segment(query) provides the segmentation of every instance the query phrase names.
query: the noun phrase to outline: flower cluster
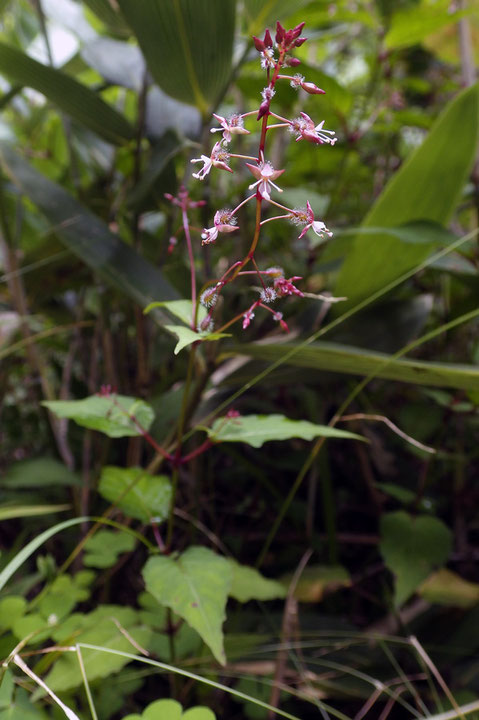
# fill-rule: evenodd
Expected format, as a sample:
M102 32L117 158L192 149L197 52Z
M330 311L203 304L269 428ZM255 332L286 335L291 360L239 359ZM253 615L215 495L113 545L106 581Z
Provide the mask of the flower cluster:
M212 227L202 229L201 236L203 245L215 244L221 234L230 234L238 231L237 213L242 206L250 202L256 202L256 226L250 248L243 260L237 260L215 281L207 283L198 301L209 311L201 324L201 329L211 328L218 299L224 287L240 276L256 276L259 281L258 297L247 309L221 327L219 332L240 319L244 330L250 325L258 308L266 309L285 331L287 326L281 313L273 309L272 305L279 299L289 296L305 297L295 282L302 280L299 276L286 278L282 268L272 267L262 271L254 260L262 225L272 221L288 220L301 228L299 240L310 230L323 240L333 235L322 220L316 219L309 200L304 208L289 208L273 198L283 190L275 183L286 170L275 168L266 155L266 142L270 132L281 127L288 130L297 142L303 140L317 146L328 144L333 146L337 140L334 131L324 128L324 120L317 124L306 112L300 112L298 117L288 118L280 116L271 109L277 82L287 82L294 90L302 90L310 95L323 95L324 91L297 71L287 75L284 69L297 67L301 62L293 54L306 40L302 35L304 22L287 31L278 21L274 38L270 30L266 30L263 38L254 37L253 42L260 55L260 64L266 74L267 83L261 92L261 99L257 110L243 113L237 112L228 117L212 114L218 125L210 129L212 134L221 133L221 138L215 142L210 154L190 160L194 164L201 163L201 167L192 177L203 181L214 168L233 173L232 159L242 159L255 180L249 186L250 194L234 208L217 210L214 215ZM242 155L231 152L229 145L235 136L251 134L244 123L254 116L261 123L258 152L254 155ZM264 218L264 207L279 208L282 213ZM245 269L249 263L254 269Z

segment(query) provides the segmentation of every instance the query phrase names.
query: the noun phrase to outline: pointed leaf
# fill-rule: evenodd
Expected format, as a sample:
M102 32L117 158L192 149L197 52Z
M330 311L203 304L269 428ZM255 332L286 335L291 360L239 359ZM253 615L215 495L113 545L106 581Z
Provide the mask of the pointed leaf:
M138 40L156 83L170 96L184 102L196 105L204 115L222 92L229 78L232 58L236 5L235 0L172 0L168 2L161 0L118 0L120 8Z
M190 328L180 325L165 325L165 329L173 333L179 338L174 350L174 355L178 354L181 350L195 342L202 341L215 341L225 337L230 337L230 335L226 333L218 333L196 332Z
M452 534L445 524L437 518L424 515L413 516L403 511L384 514L380 522L381 531L381 539L379 548L386 564L396 578L394 599L397 607L401 605L415 592L418 587L428 576L434 567L444 564L452 548Z
M228 560L233 573L233 578L230 595L237 600L244 603L253 599L266 601L285 597L286 593L286 588L280 582L266 578L255 568L239 564L233 559Z
M302 347L289 358L288 351L299 346L292 343L272 344L248 344L232 347L233 351L270 361L285 358L284 363L299 367L365 376L373 373L378 377L416 384L471 390L479 390L479 370L477 366L424 361L411 359L394 359L386 354L333 343L320 342Z
M341 438L363 440L359 435L327 426L315 424L307 421L292 420L280 414L254 415L234 417L219 417L207 431L210 438L214 442L243 442L257 448L261 447L264 442L285 440L292 438L300 438L306 440L311 440L317 437Z
M427 138L391 179L365 219L362 227L392 227L425 220L443 224L448 222L456 206L476 155L479 121L479 93L477 84L460 93L445 109L434 124ZM336 312L342 312L386 285L424 260L431 252L432 244L406 244L396 237L362 234L357 236L339 274L335 290L336 295L349 298Z
M55 228L55 234L66 246L109 283L118 288L140 305L144 306L158 297L168 300L172 300L178 297L178 293L165 278L162 273L111 232L106 224L83 206L62 188L38 172L4 143L0 143L0 162L5 172L20 189L24 193L36 204Z
M134 130L127 120L90 89L60 70L43 65L16 48L12 47L0 42L0 72L14 83L33 88L42 93L62 110L77 121L95 132L111 143L119 144L134 137Z
M130 397L119 395L108 397L94 395L84 399L73 401L46 401L42 403L58 417L74 420L80 426L99 431L113 438L131 436L140 436L142 432L139 427L148 430L154 418L153 408L142 400ZM130 416L135 416L139 425L133 421Z
M211 650L216 659L223 665L226 661L224 653L222 625L225 618L225 606L232 582L232 570L227 560L204 547L191 547L176 560L170 556L154 557L149 559L142 572L146 587L159 603L168 607L188 622L199 634Z
M314 566L307 566L302 573L294 591L294 597L301 602L320 602L323 598L325 592L329 593L351 585L351 578L349 573L343 566L339 565L327 566L316 565ZM293 577L291 573L281 579L287 589Z
M152 476L140 468L123 468L111 466L107 466L102 469L99 487L100 494L108 501L116 504L125 515L138 519L144 523L160 522L168 517L171 501L172 492L170 479L165 475Z
M133 550L135 546L135 539L132 535L122 532L116 532L105 529L101 529L91 536L87 541L84 547L84 555L83 562L86 567L105 568L113 566L116 562L119 555Z
M479 584L468 581L446 568L442 568L431 575L422 583L418 589L418 594L428 602L449 606L464 608L466 609L475 606L479 601Z

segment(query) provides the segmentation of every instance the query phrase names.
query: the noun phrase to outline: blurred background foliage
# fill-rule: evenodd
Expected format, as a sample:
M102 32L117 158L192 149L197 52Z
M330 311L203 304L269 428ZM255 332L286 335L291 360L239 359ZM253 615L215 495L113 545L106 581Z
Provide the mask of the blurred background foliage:
M327 424L338 410L352 418L339 426L365 435L369 443L339 440L323 448L301 484L293 485L311 449L302 439L256 447L223 444L198 459L181 472L175 550L195 543L218 546L249 566L261 558L264 574L288 584L306 548L315 551L289 601L230 603L225 630L227 665L220 672L195 630L172 621L144 590L139 570L147 555L139 539L104 528L65 569L61 566L88 529L80 523L44 543L4 590L0 600L0 655L4 659L25 637L33 650L75 638L131 653L131 642L104 621L113 612L127 635L159 659L189 668L269 703L272 677L281 678L281 707L299 717L402 718L444 713L457 704L475 703L479 694L478 455L479 400L478 281L479 170L477 165L479 0L140 0L1 0L0 53L0 398L1 567L6 567L28 541L64 518L101 515L111 497L99 481L104 466L146 467L155 453L138 436L115 441L50 414L39 401L83 398L107 383L123 394L146 399L156 413L150 433L161 442L178 419L188 354L172 355L176 340L163 329L168 312L141 314L148 303L188 297L189 270L181 242L170 252L178 221L163 195L187 184L194 198L208 201L192 221L198 228L210 226L215 209L240 203L252 178L241 171L192 184L190 159L210 150L210 115L257 109L265 78L250 38L280 20L287 28L305 20L308 42L299 49L300 72L327 92L313 97L280 86L274 99L278 113L291 118L303 111L337 132L338 144L317 148L278 134L268 148L274 167L284 167L282 202L296 208L308 200L335 235L327 244L306 236L301 242L286 224L266 224L258 257L302 278L306 299L289 299L282 308L292 332L286 337L259 314L252 328L204 348L193 423L232 398L241 413L281 413L295 419ZM267 718L267 710L194 683L176 682L114 656L90 655L87 666L98 715L106 720L140 712L154 700L174 694L186 708L196 703L212 707L218 718ZM61 717L26 678L8 672L0 689L0 718ZM35 669L83 719L90 716L78 668L66 657L34 656ZM254 220L245 210L240 232L205 250L196 239L199 285L248 251ZM141 511L121 503L113 518L154 539ZM248 302L245 289L227 289L224 322ZM157 706L142 717L160 720L173 709ZM239 137L234 152L247 152L252 136ZM321 292L348 299L332 305L317 298ZM285 514L274 538L267 532ZM289 649L278 656L278 637ZM406 639L417 635L420 650Z

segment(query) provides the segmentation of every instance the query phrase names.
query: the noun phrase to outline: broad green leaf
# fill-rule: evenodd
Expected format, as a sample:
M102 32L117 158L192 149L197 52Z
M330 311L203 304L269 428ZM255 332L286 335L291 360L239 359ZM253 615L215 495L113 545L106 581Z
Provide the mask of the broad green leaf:
M57 505L0 505L0 521L15 518L37 516L65 511L71 509L72 506L68 504L59 504Z
M0 709L11 706L14 687L14 683L13 676L10 670L7 668L0 683Z
M478 137L479 94L477 84L460 93L445 109L434 124L425 140L393 176L363 222L362 228L394 227L420 221L430 221L444 225L449 221L458 201L474 160ZM419 244L405 243L388 234L381 236L360 233L357 237L340 271L335 289L336 296L345 296L349 299L334 311L338 314L359 302L422 262L431 252L433 244Z
M71 419L81 426L101 432L112 438L131 436L140 436L143 430L147 431L154 419L154 413L151 407L142 400L120 395L114 395L110 397L94 395L81 400L67 401L44 401L43 404L58 417ZM133 418L137 420L136 424Z
M476 605L479 601L479 584L468 581L446 568L442 568L429 576L419 587L417 591L419 595L429 602L438 604L463 608L467 609Z
M174 355L178 354L181 350L195 342L202 341L215 341L225 337L230 337L230 335L226 333L209 332L196 332L190 328L182 325L165 325L165 329L176 335L179 338L174 350Z
M151 302L144 310L144 313L147 314L156 307L160 307L164 308L175 317L182 321L188 327L192 321L193 313L193 305L191 300L185 299L180 300ZM199 306L197 317L198 321L202 320L206 317L207 311L203 306Z
M99 493L108 501L117 504L125 515L138 519L144 523L148 523L152 521L161 522L168 516L171 502L171 482L169 478L163 475L153 476L148 474L140 468L123 468L111 466L107 466L102 469L99 486Z
M247 602L253 599L265 601L285 597L286 593L286 589L280 582L266 578L255 568L239 564L234 559L229 559L228 561L232 569L233 577L230 596L243 603Z
M178 294L161 272L112 233L104 222L84 207L60 186L54 183L37 171L17 154L6 143L0 143L0 164L13 183L35 203L54 227L56 236L74 253L104 279L143 307L159 297L165 300L177 299Z
M13 596L8 596L0 600L0 630L11 629L14 623L18 618L23 616L27 608L27 602L23 597L11 595Z
M85 601L90 597L90 591L87 586L94 580L94 574L90 571L84 571L81 577L78 577L79 573L73 577L69 575L60 575L53 581L39 602L38 609L41 615L50 622L51 615L59 619L66 617L71 611L77 603ZM85 579L85 572L87 576Z
M468 10L454 10L449 0L430 0L416 5L399 8L393 15L390 26L385 38L385 47L390 50L414 45L419 43L432 33L450 24L457 23L459 19L473 12L472 8Z
M311 440L317 437L341 438L363 440L359 435L327 426L315 424L307 421L292 420L280 414L272 414L270 415L254 415L234 417L222 417L215 420L211 428L206 429L210 438L213 442L243 442L257 448L261 447L264 442L286 440L292 438L300 438L306 440Z
M35 459L19 461L12 464L0 481L1 487L18 488L24 488L45 487L67 485L77 485L81 484L81 479L79 475L71 471L62 463L54 458L44 457L40 457Z
M194 707L184 712L180 703L174 700L166 699L162 699L149 704L145 709L141 715L137 714L129 715L123 718L123 720L216 720L215 714L208 708L200 706Z
M84 554L83 562L86 567L105 568L113 566L116 562L119 555L133 550L135 546L135 539L132 535L121 532L115 532L106 529L98 531L88 539L84 547Z
M81 55L84 61L110 83L119 85L140 92L142 87L145 69L145 61L138 47L125 42L106 37L97 37L91 41L84 44L81 50Z
M129 34L129 30L123 18L112 3L108 0L83 0L85 5L107 26L110 31L123 36Z
M138 626L138 614L132 608L110 605L103 605L98 609L77 619L77 626L74 633L74 642L89 643L127 653L132 651L131 641L121 632L122 628L134 641L143 647L147 644L151 633L147 628ZM76 653L65 652L55 663L52 669L45 680L48 686L55 692L65 691L80 686L83 682L78 660ZM91 681L101 678L109 677L113 673L118 671L131 660L126 657L84 648L82 653L87 679ZM64 642L68 637L62 636Z
M445 524L437 518L423 515L413 516L403 511L399 511L382 515L380 526L381 539L379 549L389 570L394 574L396 579L394 598L396 607L400 606L413 594L434 568L444 564L452 548L452 534Z
M325 592L333 592L337 590L351 585L351 579L349 573L344 567L339 565L327 566L316 565L318 566L307 566L302 573L294 591L294 597L301 602L320 602L323 598ZM286 589L290 586L293 575L289 574L281 578Z
M62 110L84 126L95 132L111 143L119 144L134 137L134 130L127 120L91 90L60 70L43 65L16 48L12 47L0 42L0 72L14 83L30 87L42 93Z
M269 361L273 361L285 356L285 363L299 367L365 376L374 373L377 377L415 384L471 390L479 390L479 370L477 366L424 361L411 359L391 359L390 355L332 343L318 342L301 348L290 357L286 357L288 352L298 346L293 343L269 344L246 344L239 346L233 346L232 351Z
M196 106L204 115L215 102L229 80L232 58L236 5L235 0L172 0L168 3L161 0L118 0L120 8L136 36L144 54L149 68L157 84L171 97Z
M226 559L203 547L190 547L178 558L174 560L171 556L153 557L148 560L142 572L146 587L159 603L170 608L196 630L211 650L216 659L223 665L226 660L224 653L222 625L225 618L226 601L231 588L233 575L231 567Z
M26 692L23 688L17 688L14 693L14 697L11 703L6 708L0 708L0 720L49 720L50 716L44 713L37 703L35 706L31 701L31 694Z

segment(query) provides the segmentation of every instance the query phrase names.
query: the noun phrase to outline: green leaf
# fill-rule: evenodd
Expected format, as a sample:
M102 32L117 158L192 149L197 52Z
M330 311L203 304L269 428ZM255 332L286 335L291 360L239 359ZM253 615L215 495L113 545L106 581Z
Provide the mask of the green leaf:
M140 178L128 195L127 199L127 203L130 208L135 208L142 205L148 197L156 182L171 160L183 149L184 145L175 132L167 131L162 136L154 147L146 167Z
M214 104L230 78L233 45L236 5L235 0L172 0L168 2L160 0L117 0L121 10L137 37L152 75L159 86L170 96L187 103L196 105L202 114L206 114L210 106Z
M106 25L111 32L123 35L128 35L128 28L125 23L119 12L114 9L114 5L108 0L84 0L84 4Z
M253 599L265 601L285 597L286 593L286 588L280 582L266 578L255 568L247 566L241 565L232 559L228 560L233 573L233 578L230 592L230 596L243 603L247 602Z
M144 309L144 313L147 314L152 310L158 307L164 308L175 317L182 321L187 326L191 325L193 314L193 304L191 300L187 299L180 299L182 300L152 302ZM199 321L203 320L206 316L207 312L203 306L199 306L197 316Z
M217 419L207 431L210 439L216 442L243 442L257 448L261 447L264 442L285 440L292 438L300 438L306 440L311 440L317 437L343 438L361 440L365 439L359 435L327 426L315 424L307 421L292 420L280 414L254 415L234 417L222 417Z
M121 632L120 628L126 631L129 636L137 643L143 647L147 644L151 633L148 628L138 627L138 614L132 608L110 605L104 605L87 615L74 617L76 624L75 631L73 622L69 630L74 634L75 642L90 643L122 652L131 652L132 648L130 640ZM80 686L83 682L78 660L76 653L65 652L56 662L45 680L46 684L55 692L65 691ZM84 648L81 652L88 681L107 677L118 671L131 660L126 657ZM68 636L53 633L53 637L59 642L66 641Z
M135 546L135 539L132 535L121 532L115 532L106 529L98 531L91 537L87 541L84 547L85 554L83 562L86 567L107 568L113 566L116 562L119 555L133 550Z
M0 506L0 520L4 520L23 517L39 516L46 514L61 512L71 509L72 506L68 504L60 504L56 505L6 505Z
M90 571L85 571L79 576L61 575L54 580L40 600L38 607L40 614L50 623L50 617L53 615L60 619L66 617L71 611L77 603L85 601L90 597L90 592L88 588L84 586L85 573L88 574L89 585L93 580L95 575Z
M183 712L182 706L177 701L168 699L162 699L149 704L145 709L141 715L137 714L129 715L123 718L123 720L216 720L215 714L208 708L200 706L195 707Z
M28 56L20 50L0 42L0 72L14 83L30 87L42 93L64 112L83 125L101 136L109 142L119 144L134 137L134 130L125 118L105 102L91 90L63 72L57 69L45 66Z
M0 592L5 585L12 576L31 555L45 542L58 532L78 524L87 522L90 519L86 517L80 517L68 520L53 526L49 528L31 541L23 548L13 558L0 573Z
M109 397L94 395L84 399L72 401L44 401L43 404L58 417L74 420L80 426L99 431L113 438L142 435L140 427L147 432L154 418L153 408L142 400L120 395L113 395ZM133 415L140 425L138 425L131 419Z
M451 12L451 4L449 0L436 0L432 2L424 2L407 7L400 8L393 14L390 26L385 38L385 46L388 50L411 46L419 43L432 33L444 27L453 23L473 12L473 9Z
M79 475L71 471L62 463L54 458L44 457L34 459L15 462L10 466L0 482L3 487L16 488L25 488L44 487L68 485L77 485L81 484L81 479Z
M274 24L276 20L282 20L286 17L299 10L310 2L310 0L295 0L294 5L288 0L244 0L244 11L247 24L246 36L259 35L263 36L266 26Z
M9 596L0 600L0 630L4 630L11 629L16 620L24 615L27 608L27 602L22 596Z
M165 325L165 329L173 333L178 337L178 341L175 347L174 352L175 355L179 353L182 349L195 342L202 341L215 341L225 337L230 337L230 335L226 333L220 333L214 332L210 333L204 332L196 332L190 328L180 325Z
M437 518L423 515L413 516L403 511L384 514L381 519L380 528L381 539L379 547L381 553L388 568L396 577L394 600L396 607L400 606L415 592L418 587L428 576L434 567L444 564L452 548L452 534L445 524Z
M337 565L328 566L316 565L306 567L303 571L294 591L294 597L301 602L320 602L323 598L325 591L329 593L351 585L351 579L349 573L343 566ZM281 579L287 590L294 575L288 574Z
M166 279L163 274L110 231L106 224L83 206L60 186L54 183L37 171L18 155L6 143L0 143L0 163L12 182L36 204L55 228L55 234L67 247L110 284L117 288L140 305L145 306L153 300L159 297L166 300L176 299L179 295Z
M458 607L466 609L473 607L479 602L479 584L468 581L446 568L442 568L431 575L421 584L417 591L420 596L429 602L442 605Z
M415 384L471 390L479 390L479 367L472 365L453 364L407 359L391 359L391 355L333 343L318 342L302 347L295 343L267 344L247 344L232 347L232 351L269 361L273 361L284 357L287 364L299 367L365 376L373 373L377 377ZM288 352L296 347L301 348L290 357L287 356Z
M225 664L226 660L224 653L222 625L224 621L226 602L232 583L233 574L229 562L205 547L190 547L176 560L169 556L153 557L148 560L142 572L146 587L159 603L170 608L196 630L221 664Z
M441 224L448 222L460 197L475 158L478 135L479 93L477 84L462 92L446 107L432 127L426 139L393 176L363 222L363 228L394 227L420 221L430 221ZM334 311L340 313L356 304L422 262L431 253L432 243L405 243L388 233L383 236L362 234L357 236L340 271L334 293L349 299Z
M153 476L140 468L123 468L111 466L107 466L102 469L99 486L99 493L108 501L117 504L124 514L137 519L145 523L149 523L153 520L157 522L163 521L168 515L171 502L171 482L169 478L163 475Z

